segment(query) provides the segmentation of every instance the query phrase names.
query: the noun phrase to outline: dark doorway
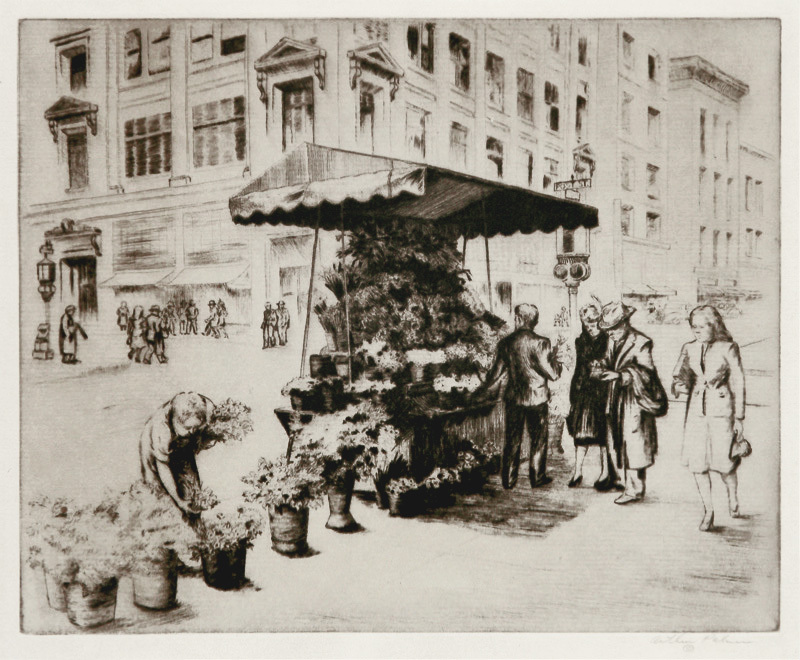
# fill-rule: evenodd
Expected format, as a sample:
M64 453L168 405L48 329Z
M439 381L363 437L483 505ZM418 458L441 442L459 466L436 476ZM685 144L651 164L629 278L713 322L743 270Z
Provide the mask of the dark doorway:
M70 287L68 295L77 301L78 312L81 318L91 315L96 316L98 310L97 297L96 259L93 255L83 257L62 258L62 280L61 287L63 300L66 287ZM68 267L68 272L64 270L64 266Z

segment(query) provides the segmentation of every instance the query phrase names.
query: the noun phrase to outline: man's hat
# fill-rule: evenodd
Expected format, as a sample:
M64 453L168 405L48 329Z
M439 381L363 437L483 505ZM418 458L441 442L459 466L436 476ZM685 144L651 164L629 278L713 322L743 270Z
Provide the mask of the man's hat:
M76 309L75 305L68 305L65 309L65 313L67 313L71 311L75 313Z
M152 305L149 310L151 313L154 312L160 312L160 306L158 305Z
M278 306L285 306L285 302L282 300L281 299L278 303Z
M636 308L626 305L620 301L616 301L603 306L601 319L599 323L599 327L604 330L612 329L631 317L635 313Z
M208 302L208 306L216 306L216 302L215 300L211 300Z

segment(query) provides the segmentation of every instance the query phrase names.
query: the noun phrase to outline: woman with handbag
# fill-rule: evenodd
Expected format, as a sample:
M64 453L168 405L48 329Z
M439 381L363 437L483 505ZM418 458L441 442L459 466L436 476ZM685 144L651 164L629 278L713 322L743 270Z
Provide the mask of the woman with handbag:
M743 437L743 421L745 414L745 380L738 346L733 340L716 308L707 304L695 308L688 319L696 340L684 344L673 374L673 396L688 395L682 452L682 461L694 475L705 511L699 530L708 531L713 528L714 517L710 471L719 473L727 489L730 515L733 519L739 517L738 487L737 470L742 456L747 455L749 447Z

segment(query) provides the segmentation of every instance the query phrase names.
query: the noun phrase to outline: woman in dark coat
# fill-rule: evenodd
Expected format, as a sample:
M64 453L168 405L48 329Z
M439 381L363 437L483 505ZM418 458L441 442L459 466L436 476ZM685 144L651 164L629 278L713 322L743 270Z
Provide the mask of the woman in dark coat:
M609 474L608 449L606 439L606 417L607 383L591 378L592 362L604 360L607 347L607 335L598 328L601 314L599 305L592 303L581 308L580 317L583 329L581 335L575 339L576 353L576 364L570 388L570 411L566 421L568 430L574 441L576 455L574 473L568 487L578 487L582 481L582 466L589 447L594 446L600 447L601 475L593 486L599 490L609 490L613 484Z

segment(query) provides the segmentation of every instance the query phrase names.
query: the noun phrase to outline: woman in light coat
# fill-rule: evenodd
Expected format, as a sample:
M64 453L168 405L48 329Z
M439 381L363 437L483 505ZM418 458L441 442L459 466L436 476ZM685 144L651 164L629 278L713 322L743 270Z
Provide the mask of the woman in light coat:
M673 373L673 395L688 395L682 452L682 461L694 475L705 511L700 527L701 531L708 531L713 528L714 517L710 471L719 473L727 488L730 514L734 518L739 516L737 467L740 459L731 459L731 449L736 438L742 436L745 411L745 380L738 346L733 340L716 308L706 305L695 308L688 319L696 339L684 345Z

